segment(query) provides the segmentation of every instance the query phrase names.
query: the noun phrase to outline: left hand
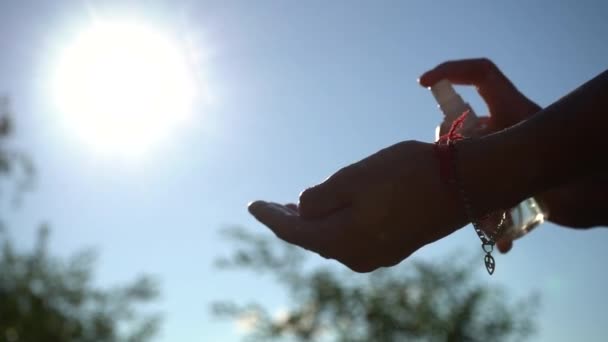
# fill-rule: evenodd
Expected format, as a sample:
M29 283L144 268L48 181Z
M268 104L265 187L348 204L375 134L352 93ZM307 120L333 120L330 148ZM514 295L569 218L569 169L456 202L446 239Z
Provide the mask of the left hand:
M249 207L250 212L261 222L269 227L277 236L286 241L316 252L325 257L335 259L357 272L370 272L380 267L395 265L423 246L444 237L466 224L466 219L455 196L442 186L439 175L438 161L434 155L433 145L414 141L408 141L393 145L339 171L320 184L301 193L299 206L282 205L260 201L253 202Z

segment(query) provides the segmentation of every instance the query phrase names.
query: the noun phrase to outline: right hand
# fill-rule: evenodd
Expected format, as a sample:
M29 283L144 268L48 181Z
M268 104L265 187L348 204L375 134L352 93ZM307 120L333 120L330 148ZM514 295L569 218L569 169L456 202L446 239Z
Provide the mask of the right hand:
M478 92L489 108L489 118L483 118L487 123L486 130L480 134L489 134L502 130L529 118L542 108L522 94L498 68L494 63L487 59L481 58L445 62L426 72L419 79L420 84L425 87L431 86L443 78L454 84L475 86ZM590 175L585 179L561 186L538 196L549 211L549 220L560 225L573 228L587 228L606 223L606 203L608 203L608 178L603 171L594 175ZM498 242L498 247L501 252L506 252L512 248L512 241L503 240Z

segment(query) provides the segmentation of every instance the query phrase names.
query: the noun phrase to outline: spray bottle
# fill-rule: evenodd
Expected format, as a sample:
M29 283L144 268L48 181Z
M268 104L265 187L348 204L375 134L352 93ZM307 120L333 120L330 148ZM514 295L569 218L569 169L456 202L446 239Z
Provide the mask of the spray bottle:
M477 117L469 104L465 102L462 98L455 90L450 82L446 80L441 80L431 87L430 89L444 115L444 121L436 128L436 141L443 134L447 133L452 125L453 121L460 117L466 110L469 113L458 133L466 137L473 137L486 126L486 121ZM545 217L545 213L535 198L528 198L509 211L506 216L504 237L512 239L516 239L524 235L536 227L544 221Z

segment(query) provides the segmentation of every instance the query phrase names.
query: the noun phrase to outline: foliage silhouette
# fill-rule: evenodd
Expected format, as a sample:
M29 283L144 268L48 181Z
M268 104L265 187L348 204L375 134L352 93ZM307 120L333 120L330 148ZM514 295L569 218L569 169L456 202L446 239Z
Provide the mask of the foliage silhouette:
M292 303L286 313L275 318L260 302L242 305L229 301L217 301L212 306L212 311L219 317L244 320L254 324L248 338L254 340L341 341L521 341L533 333L534 325L532 318L538 303L538 296L534 294L516 301L511 301L504 290L476 278L473 271L473 258L451 255L444 260L435 261L409 260L400 266L365 274L356 274L345 269L319 265L306 259L307 253L271 237L236 228L224 231L229 239L238 244L232 255L217 260L217 267L224 269L249 270L256 274L267 273L289 294Z
M81 342L96 341L128 341L132 342L147 341L155 334L160 322L160 315L153 313L143 313L138 309L158 296L158 287L155 281L147 276L142 276L129 283L108 290L94 286L92 279L95 253L87 248L67 259L52 256L48 250L49 228L45 225L41 225L34 247L30 250L19 250L12 241L5 220L0 217L0 341L16 342L21 341L77 341ZM14 188L8 192L15 199L31 187L34 170L32 163L26 154L9 147L7 142L13 131L13 120L8 111L8 99L0 97L0 181L0 190ZM0 192L0 199L4 200L6 192Z

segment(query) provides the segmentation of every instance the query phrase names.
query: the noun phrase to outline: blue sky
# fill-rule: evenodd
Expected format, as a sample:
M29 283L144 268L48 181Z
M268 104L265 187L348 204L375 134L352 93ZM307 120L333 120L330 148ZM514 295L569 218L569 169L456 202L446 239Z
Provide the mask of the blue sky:
M116 284L144 271L160 276L164 293L159 305L165 313L165 323L157 341L235 341L239 336L232 324L211 319L207 304L216 298L258 299L277 309L286 304L271 281L245 274L218 273L212 266L213 259L231 248L219 238L218 229L239 224L252 230L265 230L246 213L246 202L257 198L293 202L302 189L323 179L337 169L393 143L408 139L431 141L440 116L430 94L415 82L420 74L443 60L484 56L492 58L523 92L544 107L607 67L608 49L606 42L608 4L601 1L552 1L477 1L439 2L419 1L254 1L163 1L127 2L25 1L3 2L0 6L0 91L11 95L19 129L14 143L31 154L39 169L37 186L18 211L7 213L14 238L26 246L32 241L37 223L44 219L53 225L52 250L63 256L84 246L96 246L100 252L97 279L100 284ZM132 161L102 157L79 145L60 123L63 115L51 106L48 75L52 59L70 37L89 21L92 13L142 18L190 39L205 52L200 67L213 101L196 107L194 119L142 160ZM608 232L604 229L578 232L547 224L518 242L510 255L497 257L497 273L484 281L505 284L515 295L538 289L543 296L537 341L601 341L605 334L608 278L601 264L607 257ZM435 258L456 249L474 250L479 247L472 229L466 228L414 254L419 258ZM486 109L470 88L460 90L480 115Z

